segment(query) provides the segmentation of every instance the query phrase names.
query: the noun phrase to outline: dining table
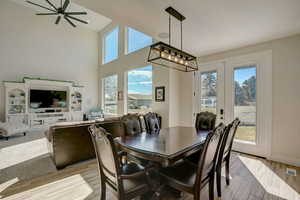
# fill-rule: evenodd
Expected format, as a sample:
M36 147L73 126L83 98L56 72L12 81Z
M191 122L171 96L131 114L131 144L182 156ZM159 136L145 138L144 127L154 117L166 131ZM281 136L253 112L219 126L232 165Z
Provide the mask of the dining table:
M198 151L200 151L205 141L209 131L199 130L193 127L172 127L168 128L162 128L158 134L149 134L145 132L137 135L117 137L115 140L121 150L129 154L134 156L151 162L160 164L163 167L167 167L184 158Z

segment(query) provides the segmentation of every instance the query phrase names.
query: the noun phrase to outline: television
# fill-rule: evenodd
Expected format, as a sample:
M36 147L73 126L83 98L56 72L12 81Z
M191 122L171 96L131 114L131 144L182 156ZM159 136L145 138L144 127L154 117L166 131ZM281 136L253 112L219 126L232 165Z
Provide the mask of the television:
M66 108L67 106L67 91L46 90L44 90L30 89L30 108L34 109L49 108Z

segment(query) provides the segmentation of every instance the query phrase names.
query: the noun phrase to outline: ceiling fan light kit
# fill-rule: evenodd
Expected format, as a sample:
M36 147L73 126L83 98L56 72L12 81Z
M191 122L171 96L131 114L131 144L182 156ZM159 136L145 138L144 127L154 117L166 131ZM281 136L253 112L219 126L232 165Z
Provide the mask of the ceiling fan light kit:
M52 3L48 0L45 0L48 4L51 7L46 7L42 5L38 4L28 0L25 1L28 3L37 6L46 10L50 11L51 12L43 13L38 13L35 15L44 16L58 15L56 19L55 23L57 26L60 22L62 17L73 27L77 27L76 26L73 21L74 20L81 23L88 24L88 22L83 20L73 16L76 15L87 15L87 12L68 12L66 11L68 7L70 4L70 0L65 0L64 2L61 0L60 3L59 7Z
M168 7L165 11L169 14L169 44L167 44L163 42L158 42L150 46L150 49L148 57L148 62L156 64L165 67L174 69L179 71L188 72L197 71L198 69L197 58L191 54L187 53L182 50L183 43L182 42L182 23L186 18L172 7ZM181 25L181 49L176 48L172 46L171 45L171 16L175 18L180 21Z

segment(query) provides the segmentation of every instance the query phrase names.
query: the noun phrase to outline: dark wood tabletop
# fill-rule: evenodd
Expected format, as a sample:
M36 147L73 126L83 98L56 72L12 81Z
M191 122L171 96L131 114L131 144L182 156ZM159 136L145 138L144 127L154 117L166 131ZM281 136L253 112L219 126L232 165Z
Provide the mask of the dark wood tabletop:
M118 143L121 149L126 152L137 157L151 161L159 162L164 166L168 166L173 163L195 152L200 150L202 145L205 141L208 131L198 131L192 127L174 127L170 128L161 129L160 134L151 134L143 133L135 136L131 136L119 137L114 140Z

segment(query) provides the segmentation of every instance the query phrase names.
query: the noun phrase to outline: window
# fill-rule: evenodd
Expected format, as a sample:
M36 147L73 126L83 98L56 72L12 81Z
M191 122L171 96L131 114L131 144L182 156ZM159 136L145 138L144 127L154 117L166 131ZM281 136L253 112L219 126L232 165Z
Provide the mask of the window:
M104 113L118 114L117 113L117 87L118 89L117 80L117 75L112 75L114 76L110 76L103 79L103 97Z
M114 60L118 58L118 35L119 31L118 27L117 27L106 35L105 34L104 41L104 58L103 63L105 64Z
M151 45L153 41L151 37L141 32L135 30L131 28L127 27L127 54L134 52L147 46Z
M146 67L139 68L129 71L128 72L128 88L127 105L128 113L137 113L137 112L141 113L148 112L152 110L152 66L148 66Z
M250 66L248 67L238 68L234 70L234 81L235 86L234 105L234 117L238 117L241 121L241 123L238 129L236 134L235 139L252 142L256 142L256 91L256 66Z
M213 72L207 72L201 73L201 89L200 93L201 109L202 112L206 111L211 112L215 114L217 113L217 72L215 71Z

